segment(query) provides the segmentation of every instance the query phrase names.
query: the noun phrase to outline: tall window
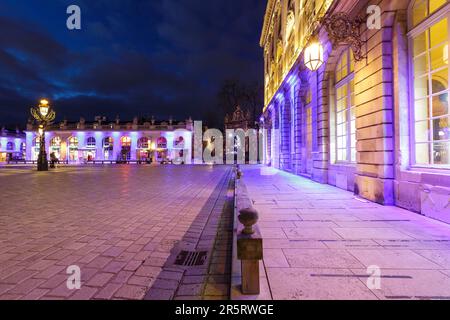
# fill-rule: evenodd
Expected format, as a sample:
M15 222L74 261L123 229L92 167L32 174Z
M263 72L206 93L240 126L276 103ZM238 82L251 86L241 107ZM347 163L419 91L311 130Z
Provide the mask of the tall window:
M335 76L336 104L335 116L336 130L336 162L356 162L356 121L354 97L354 61L352 49L347 49L341 56L338 63Z
M449 90L449 76L448 59L449 49L448 45L449 41L450 16L449 11L438 10L446 2L439 0L431 1L417 1L412 8L411 25L413 27L410 33L410 52L412 60L412 74L413 80L412 101L413 105L412 112L413 164L418 165L441 167L450 165L450 138L448 98ZM432 18L428 18L431 13L436 13Z

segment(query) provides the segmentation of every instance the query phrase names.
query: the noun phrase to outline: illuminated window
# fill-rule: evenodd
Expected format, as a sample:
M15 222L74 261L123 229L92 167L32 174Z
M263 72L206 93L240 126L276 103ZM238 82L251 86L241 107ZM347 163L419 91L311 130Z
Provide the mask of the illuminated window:
M336 93L336 108L335 113L336 135L336 162L356 162L356 119L354 97L354 61L352 49L347 49L341 56L337 65L335 79L336 83L335 87Z
M412 75L413 81L411 93L412 97L412 131L413 146L412 155L413 164L439 167L450 165L450 138L448 98L449 90L448 46L449 40L449 26L450 16L449 11L445 12L436 12L446 1L417 1L412 10L412 25L416 26L419 22L423 22L420 26L411 30L410 45L410 51L412 62ZM438 19L434 18L431 22L426 19L433 12L439 15Z
M160 149L167 149L167 142L166 138L162 137L159 137L157 141L157 148Z
M412 26L416 26L420 23L422 22L428 17L435 12L444 5L448 1L444 0L416 0L412 8Z
M124 147L131 147L131 138L129 137L122 137L121 140L121 146Z
M105 148L109 148L107 149L111 148L112 150L113 146L113 139L112 137L109 137L105 138L103 142L103 147Z
M59 137L53 137L55 138L51 139L50 146L53 147L60 147L61 143L61 138Z
M68 141L69 141L69 148L78 148L78 138L76 137L70 137Z
M138 149L148 149L150 144L150 138L146 137L143 137L138 140Z
M40 136L38 136L34 139L33 140L33 145L35 148L39 148L40 146Z
M96 147L96 139L93 137L89 137L87 140L87 147Z
M174 147L177 148L184 148L184 138L181 136L180 136L174 140Z

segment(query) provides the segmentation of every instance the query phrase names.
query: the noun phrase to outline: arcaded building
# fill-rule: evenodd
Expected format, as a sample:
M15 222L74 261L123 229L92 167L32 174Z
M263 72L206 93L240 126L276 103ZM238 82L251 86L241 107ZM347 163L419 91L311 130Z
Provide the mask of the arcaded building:
M171 121L140 120L136 118L131 122L120 121L119 117L111 122L103 117L97 117L95 121L88 122L81 118L79 122L73 122L63 121L52 125L47 128L45 134L45 140L47 155L50 160L51 153L61 162L76 164L91 162L139 161L156 163L175 160L189 164L192 158L193 121L191 119L179 122ZM37 161L40 145L40 138L37 125L30 122L27 126L26 135L26 161Z
M9 161L13 161L24 160L26 151L25 138L25 134L18 129L14 130L16 131L9 130L4 127L0 129L0 163L4 163Z
M354 192L357 196L386 205L396 205L450 223L450 140L448 95L449 91L448 44L449 40L450 4L444 0L348 1L318 0L268 0L260 44L264 51L265 99L262 121L266 129L265 160L267 164L321 183L326 183Z

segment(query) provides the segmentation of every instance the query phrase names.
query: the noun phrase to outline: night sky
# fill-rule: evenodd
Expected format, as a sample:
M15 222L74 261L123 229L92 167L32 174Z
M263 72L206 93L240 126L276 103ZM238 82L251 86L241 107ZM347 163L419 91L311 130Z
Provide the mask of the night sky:
M29 116L29 108L42 97L49 97L58 115L58 119L78 120L81 115L91 121L95 115L104 115L112 119L119 115L122 120L130 120L135 116L155 116L161 119L171 116L181 120L191 116L196 120L202 120L207 112L218 108L217 94L225 80L237 79L246 84L262 83L263 77L262 52L258 44L266 1L259 0L36 0L0 0L0 124L24 126ZM81 7L82 30L69 31L66 26L67 15L66 10L71 3Z

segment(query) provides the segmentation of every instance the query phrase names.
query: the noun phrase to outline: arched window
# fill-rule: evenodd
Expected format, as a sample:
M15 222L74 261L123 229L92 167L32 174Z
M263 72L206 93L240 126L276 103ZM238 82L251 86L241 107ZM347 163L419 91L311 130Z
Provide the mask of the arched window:
M78 138L76 137L70 137L68 140L69 144L69 148L77 149L78 147Z
M341 56L337 65L335 75L335 91L336 101L335 106L336 148L336 162L356 162L356 121L354 97L354 60L352 51L349 47Z
M113 139L112 137L108 137L103 140L103 147L106 149L112 149L113 147Z
M33 145L35 148L39 148L40 146L40 136L35 136L37 137L33 139Z
M165 137L159 137L157 141L157 148L160 149L167 149L167 141Z
M422 0L414 3L410 9L410 37L409 41L410 47L410 58L412 62L411 73L412 86L411 91L411 135L413 148L411 153L412 164L422 166L434 166L438 167L450 165L450 138L448 97L449 93L449 74L448 61L449 47L450 9L442 7L446 2L445 0ZM433 17L429 18L432 13Z
M181 136L177 137L174 141L174 147L177 148L184 148L184 138Z
M131 138L126 136L125 136L121 138L121 146L124 147L131 147Z
M103 150L104 158L105 160L109 160L113 159L114 141L112 137L105 137L107 138L103 139Z
M55 137L51 139L50 144L51 147L60 147L61 143L61 138L59 137Z
M11 151L14 150L14 146L12 142L8 142L7 145L7 151Z
M87 142L87 147L94 147L95 149L96 145L96 139L93 137L88 137Z
M150 138L146 137L141 137L138 141L138 149L148 149L150 144Z

